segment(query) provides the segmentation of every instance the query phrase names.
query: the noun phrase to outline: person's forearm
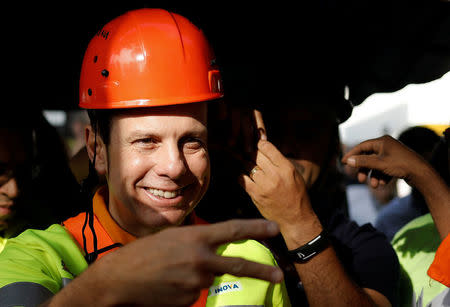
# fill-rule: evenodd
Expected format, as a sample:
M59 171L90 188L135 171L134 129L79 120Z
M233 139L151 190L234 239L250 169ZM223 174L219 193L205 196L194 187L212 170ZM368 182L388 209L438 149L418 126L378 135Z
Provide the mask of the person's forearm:
M308 300L310 306L369 306L371 307L376 306L367 294L356 284L350 279L344 270L332 247L329 247L307 263L301 264L295 264L296 269L302 281Z
M345 271L336 254L333 248L330 246L305 263L296 263L295 266L303 285L310 306L377 306L364 290L352 281ZM296 232L284 233L283 236L289 250L293 250L305 244L315 236L319 234L322 230L321 224L316 222L310 225L307 230L305 227L303 232L300 227Z
M69 285L63 289L48 301L39 306L42 307L51 307L68 306L72 305L77 306L113 306L103 301L102 297L97 294L98 292L96 288L75 287L75 283L74 285L70 286Z
M450 219L450 189L444 181L434 169L431 166L427 165L420 169L422 170L412 176L410 183L417 188L424 198L442 239L446 237L450 232L450 223L448 222Z

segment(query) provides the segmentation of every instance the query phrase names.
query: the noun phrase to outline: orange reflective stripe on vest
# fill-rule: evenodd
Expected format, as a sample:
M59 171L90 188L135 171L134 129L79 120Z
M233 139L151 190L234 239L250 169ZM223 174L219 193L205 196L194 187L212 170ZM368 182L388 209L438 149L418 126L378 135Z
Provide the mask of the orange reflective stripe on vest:
M78 215L63 222L63 226L67 229L79 245L82 250L84 245L83 242L83 226L85 222L87 213L83 212ZM97 237L97 249L100 250L111 245L115 244L100 223L97 217L94 214L94 225L95 233ZM94 250L93 235L87 224L84 233L86 240L86 248L88 253L92 253ZM112 249L98 254L98 258L100 258L119 247L116 247Z

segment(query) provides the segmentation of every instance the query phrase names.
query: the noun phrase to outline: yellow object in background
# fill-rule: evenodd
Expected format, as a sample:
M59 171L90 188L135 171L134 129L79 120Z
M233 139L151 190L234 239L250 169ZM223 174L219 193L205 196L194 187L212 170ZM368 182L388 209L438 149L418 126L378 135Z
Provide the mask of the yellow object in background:
M430 129L434 131L440 136L442 136L444 131L448 128L450 127L450 125L438 124L432 124L428 125L420 125L423 127Z

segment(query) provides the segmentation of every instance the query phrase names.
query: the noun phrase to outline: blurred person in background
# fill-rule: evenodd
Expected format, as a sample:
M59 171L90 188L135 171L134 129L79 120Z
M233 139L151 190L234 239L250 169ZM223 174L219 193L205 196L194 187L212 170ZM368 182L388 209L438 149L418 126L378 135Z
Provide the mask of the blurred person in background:
M19 197L23 188L23 181L27 179L27 175L31 177L31 165L27 165L30 159L28 152L26 148L31 142L31 133L27 133L18 127L14 127L3 120L0 120L0 137L0 251L2 250L7 238L11 237L23 230L24 226L24 221L19 222L17 212L21 206L21 202Z
M85 145L85 141L84 136L85 128L89 123L89 119L87 113L83 110L72 111L68 112L68 117L67 122L68 126L69 134L66 141L70 150L69 155L71 158L81 150Z
M89 124L89 118L86 110L77 110L69 113L68 120L68 130L70 131L69 136L66 141L70 152L70 156L69 163L71 170L80 186L89 173L89 159L85 145L85 129ZM99 184L106 184L105 179L102 175L99 179Z
M54 127L48 123L40 109L34 107L26 112L32 115L30 120L24 120L24 115L22 111L14 110L7 112L2 112L0 116L0 234L4 246L6 239L15 236L27 228L35 228L42 229L53 223L61 221L75 214L77 209L76 203L80 200L79 187L69 167L68 158L63 141Z
M420 193L430 212L414 219L401 228L394 236L392 243L399 258L404 274L402 283L406 286L400 291L401 297L401 306L447 306L450 299L449 287L450 283L450 222L450 186L450 128L448 128L435 146L428 164L423 156L405 146L393 138L386 136L376 139L366 141L355 147L343 157L342 161L348 165L359 169L358 179L362 182L367 180L367 169L375 169L382 174L403 179ZM374 176L370 179L370 184L374 187L385 183L386 177L381 178Z

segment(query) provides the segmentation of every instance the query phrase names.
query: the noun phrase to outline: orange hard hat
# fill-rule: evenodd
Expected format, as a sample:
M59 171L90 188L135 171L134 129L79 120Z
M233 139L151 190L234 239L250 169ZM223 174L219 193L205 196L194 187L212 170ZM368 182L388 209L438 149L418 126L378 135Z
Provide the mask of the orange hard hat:
M215 57L211 48L202 31L183 16L160 9L138 9L126 13L114 19L105 25L94 37L90 42L84 56L80 78L80 107L90 109L105 109L126 108L160 106L181 104L211 100L223 97L223 92L220 73L215 63Z

